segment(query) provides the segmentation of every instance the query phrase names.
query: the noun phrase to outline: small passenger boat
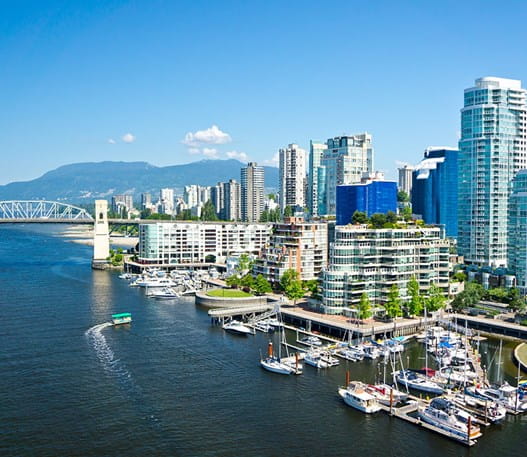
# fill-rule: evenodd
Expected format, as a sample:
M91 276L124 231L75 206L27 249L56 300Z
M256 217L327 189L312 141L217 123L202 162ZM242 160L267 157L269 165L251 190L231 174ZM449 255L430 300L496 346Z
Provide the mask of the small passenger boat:
M338 392L346 404L358 410L368 414L377 412L382 409L375 396L367 392L366 387L363 383L356 381L357 382L352 382L345 388L339 388Z
M112 317L112 323L114 326L117 325L130 323L132 320L131 313L120 313L118 314L113 314Z

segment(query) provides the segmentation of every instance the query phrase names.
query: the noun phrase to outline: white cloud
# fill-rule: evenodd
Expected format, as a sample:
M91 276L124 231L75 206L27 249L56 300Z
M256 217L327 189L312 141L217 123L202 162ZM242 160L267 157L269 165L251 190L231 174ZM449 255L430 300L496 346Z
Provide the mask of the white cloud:
M228 151L226 154L228 158L232 158L237 159L241 161L248 161L248 155L244 152L233 151L235 150L231 151Z
M116 144L116 141L114 139L110 138L106 141L110 144Z
M273 156L271 160L265 160L262 162L266 165L272 166L274 167L278 167L279 163L279 154L277 151Z
M224 144L233 141L230 135L220 130L217 125L213 125L209 128L204 130L199 130L195 132L187 132L183 141L182 139L182 143L188 146L197 147L204 144Z
M127 133L121 137L122 141L126 143L132 143L134 142L136 138L133 134L129 133Z
M189 148L188 151L190 154L199 154L201 153L201 149L199 148Z
M218 158L218 153L217 149L213 148L208 148L204 147L201 151L204 156L211 158Z

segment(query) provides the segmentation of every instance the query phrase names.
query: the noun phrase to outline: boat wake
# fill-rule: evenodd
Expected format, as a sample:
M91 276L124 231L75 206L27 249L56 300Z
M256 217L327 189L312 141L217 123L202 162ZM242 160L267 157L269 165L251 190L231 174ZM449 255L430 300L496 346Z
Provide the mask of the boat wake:
M158 419L148 411L144 411L144 403L140 400L142 397L142 390L140 386L136 384L131 374L121 360L116 358L114 353L102 332L106 327L112 327L113 324L109 322L95 325L86 331L85 334L90 344L94 349L98 359L107 373L118 381L121 388L124 392L133 402L137 402L141 411L142 416L153 424L157 425Z

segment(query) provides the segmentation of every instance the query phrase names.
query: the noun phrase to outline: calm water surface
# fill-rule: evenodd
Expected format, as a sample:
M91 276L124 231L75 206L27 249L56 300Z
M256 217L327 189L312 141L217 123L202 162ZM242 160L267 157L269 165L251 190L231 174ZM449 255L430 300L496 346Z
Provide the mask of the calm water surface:
M510 418L503 424L486 430L476 447L469 450L453 442L384 414L367 416L344 405L335 392L349 368L355 379L373 380L382 370L377 362L366 361L318 372L307 366L303 376L285 377L264 372L258 365L259 351L265 351L269 336L261 334L245 339L226 334L219 328L211 326L206 311L195 306L192 298L175 301L156 301L145 298L143 291L129 287L112 272L91 271L90 265L91 247L71 243L57 235L59 227L3 226L0 233L0 456L338 456L525 456L527 417ZM115 328L105 325L112 313L128 311L133 314L134 321L130 326ZM414 366L423 365L421 346L413 344L406 355ZM511 381L516 371L509 362L511 346L505 345L503 353L503 370ZM495 355L496 341L481 346L488 364Z

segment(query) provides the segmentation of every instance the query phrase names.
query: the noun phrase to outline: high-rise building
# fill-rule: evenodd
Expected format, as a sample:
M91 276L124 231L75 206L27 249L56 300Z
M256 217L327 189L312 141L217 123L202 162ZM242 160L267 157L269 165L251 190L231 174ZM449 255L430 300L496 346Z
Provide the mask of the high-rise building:
M111 205L111 209L114 213L122 215L125 209L127 213L133 210L133 195L116 195L112 196Z
M521 170L517 174L513 181L512 188L512 192L509 199L508 243L508 267L516 276L516 282L521 294L523 295L527 294L527 170Z
M219 182L214 186L210 186L210 198L215 208L217 214L220 219L224 219L224 203L225 205L224 187L225 183Z
M171 216L174 212L174 189L170 188L165 188L160 190L160 201L159 201L161 208L161 212L165 214L170 214Z
M372 135L365 133L351 136L344 136L328 139L326 143L326 148L322 155L317 173L317 198L319 205L318 211L319 215L336 215L336 189L338 185L360 183L362 175L373 171L373 156Z
M306 170L306 152L296 144L289 144L287 148L283 148L279 150L279 187L280 205L282 212L285 210L286 206L303 209L305 206L305 192Z
M447 294L448 289L450 265L449 260L449 252L450 242L445 239L443 230L439 227L409 227L402 229L374 229L358 225L348 225L335 227L335 240L330 244L329 267L322 272L322 310L329 314L356 314L362 293L367 293L373 305L381 305L387 302L389 290L394 284L398 286L402 301L409 300L408 283L413 277L417 280L422 291L429 289L432 283L438 286Z
M410 197L412 192L413 179L413 175L414 167L410 165L406 164L399 168L398 169L398 186L399 190L404 191Z
M507 265L508 212L508 203L512 179L519 170L527 167L526 159L527 137L527 119L526 91L520 86L522 81L492 77L485 77L476 80L474 87L464 90L464 106L461 112L461 138L459 142L458 169L458 250L468 264L497 267Z
M240 183L233 179L232 179L227 182L222 183L223 193L223 212L220 217L225 220L232 221L237 221L241 220L240 197Z
M264 168L259 166L255 162L251 162L241 169L241 217L244 222L259 222L261 214L264 208Z
M323 153L326 148L326 144L320 141L310 140L309 167L307 197L307 203L311 216L318 216L318 209L319 205L318 198L319 169Z
M430 147L425 150L424 158L415 168L413 173L412 202L413 213L419 215L428 224L437 224L444 225L447 237L457 237L458 217L457 208L458 204L457 195L458 169L458 149L442 147Z
M148 192L141 194L141 210L150 209L152 208L152 201L151 194Z
M370 175L366 174L363 178L361 184L342 185L337 186L336 219L337 225L345 225L352 222L352 217L355 211L365 212L368 217L376 213L380 213L384 214L390 211L397 212L397 183L394 181L385 181L383 172Z

